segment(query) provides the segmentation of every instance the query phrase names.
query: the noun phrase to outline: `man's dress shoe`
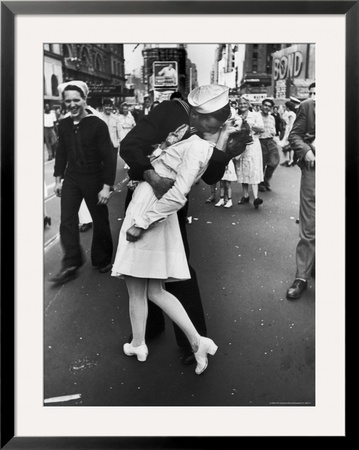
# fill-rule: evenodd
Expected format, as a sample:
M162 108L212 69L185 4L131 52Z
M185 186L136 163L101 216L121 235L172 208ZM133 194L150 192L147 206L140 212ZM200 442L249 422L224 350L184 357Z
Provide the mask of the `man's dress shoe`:
M103 266L99 266L99 268L98 268L100 273L106 273L112 269L112 263L110 263L108 264Z
M300 298L302 294L305 290L307 287L307 281L300 279L295 279L293 283L289 289L288 288L287 293L286 295L287 299L291 300Z
M259 205L263 204L263 200L261 198L257 197L258 198L254 199L253 204L256 210L257 208L258 210Z
M195 363L196 361L195 356L192 350L182 349L182 354L180 358L182 364L186 365L190 365Z
M74 266L70 267L61 269L59 273L50 279L49 281L56 283L65 283L75 277L79 268L79 266Z

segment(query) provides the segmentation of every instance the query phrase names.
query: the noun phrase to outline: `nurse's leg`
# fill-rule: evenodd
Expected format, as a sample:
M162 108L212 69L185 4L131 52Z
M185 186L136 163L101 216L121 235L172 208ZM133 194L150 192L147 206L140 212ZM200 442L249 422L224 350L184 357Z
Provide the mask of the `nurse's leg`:
M133 338L131 344L135 347L139 346L145 343L145 338L146 324L148 312L147 291L148 280L126 276L125 277L126 286L129 294L129 312L132 331Z

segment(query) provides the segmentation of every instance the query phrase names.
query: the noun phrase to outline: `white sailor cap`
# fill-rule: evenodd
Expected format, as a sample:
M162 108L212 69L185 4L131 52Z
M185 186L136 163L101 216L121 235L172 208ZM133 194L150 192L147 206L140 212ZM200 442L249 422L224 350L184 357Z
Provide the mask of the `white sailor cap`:
M85 97L87 97L89 92L89 89L86 83L80 80L73 80L66 82L59 85L58 88L58 90L61 97L63 93L63 92L67 86L72 85L78 87L83 93Z
M226 106L229 102L229 88L226 86L215 84L208 85L200 86L190 92L188 96L188 100L189 104L193 107L196 112L203 114L208 114L216 111Z

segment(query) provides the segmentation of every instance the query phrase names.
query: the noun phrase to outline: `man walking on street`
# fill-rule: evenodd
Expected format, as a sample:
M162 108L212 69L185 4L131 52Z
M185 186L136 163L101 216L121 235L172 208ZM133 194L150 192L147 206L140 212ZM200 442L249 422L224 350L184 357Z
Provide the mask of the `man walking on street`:
M315 82L309 86L309 99L305 100L299 107L296 119L289 136L289 142L293 150L297 163L301 170L300 202L299 215L299 234L300 238L296 250L296 273L294 282L287 291L287 299L292 300L300 298L307 286L308 279L314 274L315 258L315 161L316 157L315 144Z
M59 146L56 155L54 171L56 196L61 197L61 211L60 234L61 243L64 253L61 270L50 281L57 283L64 283L73 278L84 262L84 258L80 243L78 221L78 214L81 203L84 198L92 218L94 229L91 250L91 263L103 274L112 268L112 258L113 246L108 214L107 202L110 196L110 189L114 182L115 172L113 168L113 149L107 125L87 108L86 100L88 93L88 86L83 81L70 81L59 86L59 91L70 114L59 123Z
M259 184L259 191L263 192L272 190L269 182L272 178L273 174L279 163L280 159L278 147L274 139L276 132L275 119L271 113L274 106L274 103L272 99L264 99L262 102L262 109L261 113L265 131L258 136L261 144L263 160L263 167L264 181Z

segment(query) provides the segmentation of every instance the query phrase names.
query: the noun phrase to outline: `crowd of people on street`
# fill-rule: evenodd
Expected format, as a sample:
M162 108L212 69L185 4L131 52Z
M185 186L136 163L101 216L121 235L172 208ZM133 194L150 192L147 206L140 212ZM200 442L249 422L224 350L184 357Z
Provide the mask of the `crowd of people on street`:
M242 185L242 197L238 200L238 205L245 205L250 203L250 195L249 190L251 189L253 197L253 205L257 210L264 200L258 196L258 192L272 191L270 181L280 161L280 151L286 159L281 165L287 167L292 167L297 164L294 159L294 152L288 140L296 115L297 105L292 101L287 101L278 108L272 98L265 98L260 105L252 105L245 95L236 100L231 102L232 115L231 119L238 128L248 124L253 140L248 145L244 153L230 162L220 183L220 196L218 202L216 198L217 185L210 186L211 194L205 203L215 203L216 207L232 208L233 204L231 189L231 182L236 182Z
M260 105L252 105L245 95L230 101L228 87L215 84L200 86L191 91L186 100L179 92L166 101L151 103L148 96L141 111L131 111L128 104L121 104L118 115L111 100L105 99L101 112L87 105L88 87L83 81L75 80L60 84L59 91L67 112L52 123L56 137L56 151L50 153L54 160L55 193L61 200L60 238L63 251L61 269L51 280L54 284L63 284L75 278L85 261L78 233L92 227L91 264L101 273L111 272L111 276L125 281L129 299L129 314L132 332L128 342L123 345L124 353L145 362L149 353L147 342L164 331L164 312L173 320L176 342L181 351L181 359L184 365L196 363L195 373L199 375L207 369L209 355L216 354L217 346L207 335L206 321L195 270L189 265L190 251L186 232L189 191L201 179L211 188L211 196L205 201L217 207L233 208L231 182L238 182L243 190L238 205L249 205L251 192L255 210L264 203L258 192L271 192L271 180L280 161L280 151L285 155L287 168L297 164L301 170L299 221L299 240L296 251L297 270L293 284L286 290L289 301L300 298L314 272L315 256L315 83L309 86L309 98L295 105L291 100L285 103L285 110L280 110L272 98L265 98ZM130 180L124 205L125 217L120 232L114 259L108 205L115 181L118 155L123 159ZM45 123L45 142L51 150L53 135L47 128L51 124L50 118ZM216 199L218 182L220 198Z

